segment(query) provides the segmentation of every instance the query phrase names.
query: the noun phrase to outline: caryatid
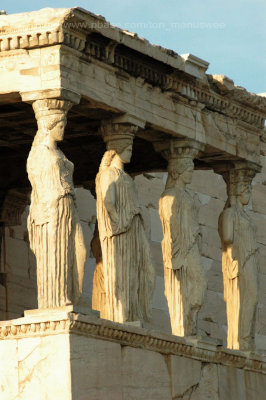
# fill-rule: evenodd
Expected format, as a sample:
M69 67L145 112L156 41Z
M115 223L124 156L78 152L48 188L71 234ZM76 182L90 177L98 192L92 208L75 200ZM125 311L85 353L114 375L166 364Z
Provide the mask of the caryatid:
M237 349L246 350L254 348L255 322L257 298L258 246L256 240L255 227L249 215L245 210L245 207L249 202L251 194L251 182L256 172L252 169L239 164L239 165L222 174L226 182L227 188L228 198L223 211L219 218L219 230L222 246L222 264L224 288L224 297L226 302L228 331L227 336L227 346L232 349Z
M197 316L203 302L206 285L201 258L200 249L200 240L201 236L197 216L197 210L194 199L186 188L187 184L191 183L194 166L193 160L198 152L196 144L190 146L187 142L175 141L171 141L168 146L162 153L168 160L168 176L165 189L161 196L159 203L159 212L163 229L163 234L162 249L164 265L165 289L165 294L168 301L169 312L171 321L172 333L179 336L196 335Z
M69 161L57 146L57 142L63 140L65 126L67 121L66 116L72 104L68 101L53 99L35 100L33 107L38 125L38 130L34 139L27 161L27 172L32 187L30 211L28 219L28 225L30 246L36 257L37 267L38 308L51 308L73 304L77 305L81 297L86 253L83 236L76 205L73 181L73 163Z
M101 245L106 302L106 306L101 310L101 304L94 306L102 312L107 319L118 322L148 321L151 317L151 301L154 288L155 278L154 268L152 264L150 250L144 227L144 223L135 185L133 180L124 170L124 164L131 161L133 139L136 126L119 124L107 122L101 126L101 132L108 148L103 156L96 179L97 211L99 234Z

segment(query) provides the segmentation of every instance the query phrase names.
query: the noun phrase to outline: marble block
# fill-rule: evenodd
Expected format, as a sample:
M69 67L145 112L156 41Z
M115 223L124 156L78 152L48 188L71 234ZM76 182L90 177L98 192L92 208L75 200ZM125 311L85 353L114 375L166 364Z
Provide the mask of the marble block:
M72 312L56 312L51 310L51 314L31 315L16 320L0 322L0 400L7 400L165 400L243 400L264 400L266 377L266 358L258 354L224 349L206 338L186 339L132 325L115 323L89 315Z

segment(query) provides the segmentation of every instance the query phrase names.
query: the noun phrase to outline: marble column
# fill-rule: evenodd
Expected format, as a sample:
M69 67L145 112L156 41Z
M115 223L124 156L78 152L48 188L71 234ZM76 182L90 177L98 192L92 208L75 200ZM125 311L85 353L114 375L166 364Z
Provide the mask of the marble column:
M178 140L172 140L170 141L155 145L155 149L161 152L164 157L168 160L168 176L165 189L161 196L159 203L159 212L163 229L163 234L162 249L164 265L165 289L165 294L168 302L172 331L173 334L180 336L195 335L197 326L197 316L203 302L206 285L201 258L200 250L201 238L197 215L197 210L195 200L187 189L187 185L191 183L194 166L193 160L197 155L201 147L199 143L189 140L182 141Z
M226 302L228 331L227 338L227 347L233 349L248 350L254 348L255 322L256 317L257 295L258 246L256 240L256 234L255 227L249 214L245 207L249 202L251 194L251 186L252 180L258 170L258 168L250 163L235 162L233 166L224 171L220 171L226 183L228 198L224 208L219 218L219 230L222 246L222 264L224 288L224 297Z
M74 166L57 146L57 142L63 141L65 127L67 122L67 113L73 102L51 98L42 98L31 101L34 111L38 126L38 130L35 136L27 161L27 172L32 187L30 211L28 219L28 226L30 246L36 257L37 267L38 308L51 308L69 305L77 305L80 299L82 290L84 266L86 254L82 231L77 211L73 181L73 172Z
M96 291L102 291L102 275L105 291L105 306L101 306L102 302L97 305L94 301L94 306L107 319L118 322L135 322L148 321L151 317L151 298L154 290L155 274L151 259L149 244L145 234L144 221L135 186L133 179L124 170L124 164L129 163L131 159L134 134L139 127L125 120L118 122L108 121L103 122L100 131L106 144L107 149L103 156L96 179L97 209L98 226L102 255L102 265L98 262L99 268L103 268L101 274L96 270L97 275L94 280L93 299L102 299L102 294L97 295Z

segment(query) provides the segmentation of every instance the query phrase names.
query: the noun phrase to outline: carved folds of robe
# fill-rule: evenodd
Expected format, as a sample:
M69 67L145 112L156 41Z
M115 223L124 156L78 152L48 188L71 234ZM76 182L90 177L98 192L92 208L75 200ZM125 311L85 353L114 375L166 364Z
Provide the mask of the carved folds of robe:
M143 220L140 213L140 208L134 183L131 177L122 170L115 167L109 167L99 172L96 181L97 203L97 214L99 231L102 251L103 267L106 293L106 318L117 322L121 322L143 320L148 320L151 316L151 299L154 287L154 271L151 259L149 246L144 229ZM102 178L115 183L116 215L112 219L105 205L101 187L101 182Z
M251 220L244 210L240 207L230 207L230 219L233 226L233 243L227 246L224 242L221 228L224 211L221 215L219 222L219 231L222 241L222 247L223 251L222 260L223 277L224 285L224 296L227 307L227 316L228 326L227 345L229 348L246 350L252 348L254 344L255 314L257 302L257 278L258 262L257 255L258 247L255 237L255 228Z
M37 265L38 307L43 308L62 306L69 304L77 304L81 294L82 288L84 266L86 255L82 231L79 220L75 203L75 196L72 178L73 172L73 165L59 149L51 148L42 143L32 146L27 163L27 171L32 187L30 213L28 219L28 225L30 244L32 250L36 257Z
M181 336L195 334L197 314L202 304L204 294L206 287L199 249L199 226L197 220L197 210L192 197L186 190L178 188L170 188L165 190L160 199L159 204L159 213L161 218L163 229L162 254L163 252L165 283L165 293L168 303L172 329L172 333Z
M92 309L99 311L101 318L106 318L105 314L106 304L106 294L104 280L104 276L102 260L102 256L101 245L99 236L98 225L96 224L94 232L94 236L91 242L91 249L94 257L96 261L96 267L94 271L93 280L92 304Z

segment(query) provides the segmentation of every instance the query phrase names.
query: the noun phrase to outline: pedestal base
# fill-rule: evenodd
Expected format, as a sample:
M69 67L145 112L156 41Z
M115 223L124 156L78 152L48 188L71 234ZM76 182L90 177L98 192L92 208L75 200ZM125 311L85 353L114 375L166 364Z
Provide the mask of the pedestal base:
M253 400L254 393L257 400L264 400L266 380L266 360L262 356L224 349L214 343L209 343L198 338L192 343L190 338L182 338L126 324L119 324L100 319L90 309L88 314L76 313L72 306L53 310L32 310L25 313L26 317L15 320L0 322L0 400L81 400L85 399L102 400L165 400L184 399L189 394L191 400L219 400L238 399Z

